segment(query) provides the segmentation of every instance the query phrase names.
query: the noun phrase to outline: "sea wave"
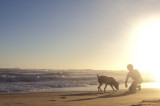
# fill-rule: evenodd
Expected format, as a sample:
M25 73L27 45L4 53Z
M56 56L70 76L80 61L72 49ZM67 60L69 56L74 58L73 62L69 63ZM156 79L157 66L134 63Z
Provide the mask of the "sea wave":
M103 70L105 71L99 70L58 70L32 69L0 69L0 92L30 92L39 91L45 89L59 88L78 87L85 87L94 85L98 85L97 77L97 73L100 75L110 76L115 78L119 83L124 83L125 78L127 73L125 72L127 71L109 71ZM144 81L151 81L148 76L145 78Z

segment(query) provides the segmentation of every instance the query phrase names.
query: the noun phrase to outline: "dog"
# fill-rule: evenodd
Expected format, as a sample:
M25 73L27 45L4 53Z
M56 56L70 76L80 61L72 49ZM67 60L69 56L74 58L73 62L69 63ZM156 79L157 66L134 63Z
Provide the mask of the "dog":
M118 90L119 90L119 83L117 83L117 82L113 77L101 76L100 76L97 74L99 84L98 89L98 91L102 91L100 87L103 85L101 84L105 84L104 91L104 93L106 88L108 84L109 85L110 85L113 91L115 90L114 87Z

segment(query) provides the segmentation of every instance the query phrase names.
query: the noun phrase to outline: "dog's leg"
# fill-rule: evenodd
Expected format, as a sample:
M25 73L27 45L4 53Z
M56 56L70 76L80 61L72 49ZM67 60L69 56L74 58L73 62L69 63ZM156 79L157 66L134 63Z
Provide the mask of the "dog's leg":
M102 91L101 87L102 85L101 83L100 90L101 91Z
M99 87L100 85L97 87L98 89L99 92Z
M113 91L115 90L113 86L114 85L110 85Z
M107 86L107 83L104 88L104 92L107 92L105 90Z
M100 83L99 82L98 91L102 91L100 87L103 85Z

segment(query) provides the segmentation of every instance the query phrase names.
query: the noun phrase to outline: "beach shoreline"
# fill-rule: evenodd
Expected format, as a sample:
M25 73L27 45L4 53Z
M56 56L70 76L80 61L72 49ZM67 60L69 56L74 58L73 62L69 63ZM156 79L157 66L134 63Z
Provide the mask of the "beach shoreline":
M135 92L137 93L128 93L127 90L122 90L116 91L108 90L105 94L104 92L92 91L72 91L58 92L54 92L34 93L16 93L0 94L1 105L4 106L18 106L16 105L23 106L67 106L72 106L77 105L77 106L81 105L86 106L98 106L96 105L103 106L141 106L138 104L142 104L140 105L143 106L143 104L153 105L159 103L160 105L160 89L143 89L140 91Z

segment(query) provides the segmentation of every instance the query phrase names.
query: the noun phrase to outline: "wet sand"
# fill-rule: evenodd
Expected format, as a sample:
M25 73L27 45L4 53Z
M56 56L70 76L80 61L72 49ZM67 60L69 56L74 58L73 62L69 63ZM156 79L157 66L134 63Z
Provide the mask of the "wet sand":
M0 106L76 106L74 105L79 106L145 106L149 105L156 106L160 105L160 89L142 89L142 90L135 93L130 93L126 91L128 90L110 91L105 92L107 93L95 91L87 91L61 92L57 92L39 93L20 93L4 94L0 94Z

